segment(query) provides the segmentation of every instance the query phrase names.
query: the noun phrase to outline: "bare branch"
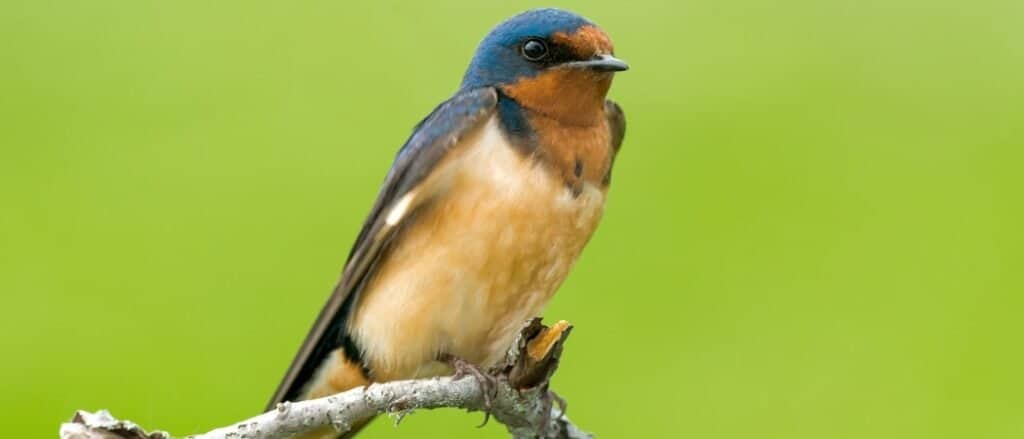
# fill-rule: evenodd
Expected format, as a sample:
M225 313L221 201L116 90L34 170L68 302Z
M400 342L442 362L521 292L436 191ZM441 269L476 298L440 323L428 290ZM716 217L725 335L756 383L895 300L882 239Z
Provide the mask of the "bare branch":
M339 433L349 431L351 426L378 414L390 414L398 421L413 410L449 407L478 411L485 410L484 386L476 379L468 376L458 380L448 377L379 383L319 399L280 404L277 409L232 425L189 437L195 439L247 438L252 439L276 439L323 428L331 428ZM564 416L564 403L548 389L548 381L557 366L563 344L572 327L562 320L549 328L543 326L537 318L526 325L510 350L505 363L494 371L497 383L489 411L495 419L505 425L513 438L580 439L594 437L579 429ZM106 410L94 413L79 411L71 421L61 426L61 439L167 439L171 436L163 432L147 433L132 422L115 420ZM561 407L552 408L556 399Z
M137 425L129 421L120 421L116 419L105 409L95 413L78 410L70 422L62 424L59 435L63 439L169 439L170 435L165 432L159 431L148 433Z

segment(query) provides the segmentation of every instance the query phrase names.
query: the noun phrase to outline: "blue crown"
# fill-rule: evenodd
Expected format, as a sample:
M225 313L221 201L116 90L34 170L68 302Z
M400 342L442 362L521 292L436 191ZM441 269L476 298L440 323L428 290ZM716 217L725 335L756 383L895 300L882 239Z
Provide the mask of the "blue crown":
M522 41L529 37L549 38L558 32L570 34L585 25L593 25L590 21L574 13L559 9L545 8L526 11L508 19L494 28L481 42L465 74L461 87L464 90L501 84L512 83L522 77L530 77L537 73L538 69L520 56L518 48Z

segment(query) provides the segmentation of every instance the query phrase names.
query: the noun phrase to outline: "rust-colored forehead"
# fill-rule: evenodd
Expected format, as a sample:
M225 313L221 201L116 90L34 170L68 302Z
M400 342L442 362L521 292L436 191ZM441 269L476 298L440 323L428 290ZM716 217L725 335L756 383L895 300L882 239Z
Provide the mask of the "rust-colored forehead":
M614 50L611 40L605 32L596 26L590 25L585 25L578 28L574 33L557 32L551 37L555 42L572 48L575 53L582 58L587 58L599 54L612 54Z

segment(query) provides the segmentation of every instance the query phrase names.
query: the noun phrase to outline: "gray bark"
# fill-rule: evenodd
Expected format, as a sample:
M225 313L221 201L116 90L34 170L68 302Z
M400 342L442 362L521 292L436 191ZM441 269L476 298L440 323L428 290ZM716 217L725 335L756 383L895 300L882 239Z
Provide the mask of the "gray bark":
M594 439L572 424L555 402L559 399L548 390L548 382L557 367L563 344L571 329L563 320L547 329L536 318L525 326L516 342L510 349L505 362L490 373L492 383L469 374L461 378L447 377L378 383L319 399L281 404L274 410L231 425L188 437L196 439L277 439L328 426L340 433L348 431L352 425L378 414L390 414L399 422L403 416L415 410L447 407L486 412L506 427L513 438L580 439ZM61 439L170 439L172 435L158 431L149 433L133 423L116 419L104 410L94 413L78 411L71 421L60 426ZM491 395L488 409L485 391Z

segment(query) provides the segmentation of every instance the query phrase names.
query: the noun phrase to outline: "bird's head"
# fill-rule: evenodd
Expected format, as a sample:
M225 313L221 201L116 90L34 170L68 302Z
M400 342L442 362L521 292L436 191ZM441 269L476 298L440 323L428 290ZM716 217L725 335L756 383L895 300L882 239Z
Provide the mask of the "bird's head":
M603 108L605 96L610 86L614 72L627 70L629 65L615 57L612 42L606 33L594 23L574 13L557 9L535 9L517 15L496 26L481 42L464 77L461 88L465 90L490 86L495 87L528 109L555 117L582 110Z

